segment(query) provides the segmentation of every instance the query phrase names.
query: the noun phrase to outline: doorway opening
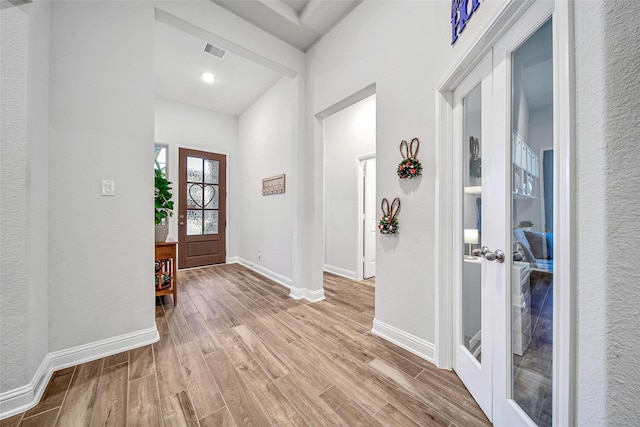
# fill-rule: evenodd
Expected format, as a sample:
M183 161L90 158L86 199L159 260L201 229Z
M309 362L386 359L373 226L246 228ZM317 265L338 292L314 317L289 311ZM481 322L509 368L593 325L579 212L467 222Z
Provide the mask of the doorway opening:
M376 250L375 250L377 231L376 186L376 160L375 155L364 156L359 158L359 178L358 195L359 207L358 211L361 215L357 245L359 249L357 279L374 281L376 273Z
M376 98L374 92L345 104L323 116L324 142L324 271L355 280L375 277L375 199Z
M219 33L214 23L200 26L182 18L180 7L170 13L159 6L155 9L154 84L155 93L154 114L155 142L166 147L165 160L168 178L173 184L174 213L169 222L169 239L179 240L179 268L186 268L226 262L242 264L288 287L292 286L295 265L301 257L291 249L299 226L294 205L299 189L297 165L302 151L296 146L304 130L298 125L302 112L303 93L296 60L272 54L281 52L259 42L250 41L234 42L235 36L228 39L226 29ZM201 181L193 174L186 180L180 169L186 166L179 156L182 149L221 155L228 167L218 178L226 181L227 188L213 190L215 183ZM287 194L264 197L256 185L261 179L286 172ZM205 169L210 161L223 161L196 154L187 156L200 161ZM255 218L258 212L268 219L269 228ZM219 204L217 208L209 206L217 200ZM220 216L225 209L227 222ZM212 235L219 235L217 240L210 240Z

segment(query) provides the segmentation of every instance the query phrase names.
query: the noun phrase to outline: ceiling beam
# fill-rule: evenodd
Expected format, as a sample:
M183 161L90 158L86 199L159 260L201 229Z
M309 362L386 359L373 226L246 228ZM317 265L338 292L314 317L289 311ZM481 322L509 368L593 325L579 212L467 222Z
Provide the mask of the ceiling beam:
M300 25L300 19L298 16L297 12L285 3L280 0L256 0L260 3L288 21L298 26Z
M299 18L300 24L316 31L321 34L325 34L337 22L357 6L362 0L337 1L333 0L310 0L303 10Z

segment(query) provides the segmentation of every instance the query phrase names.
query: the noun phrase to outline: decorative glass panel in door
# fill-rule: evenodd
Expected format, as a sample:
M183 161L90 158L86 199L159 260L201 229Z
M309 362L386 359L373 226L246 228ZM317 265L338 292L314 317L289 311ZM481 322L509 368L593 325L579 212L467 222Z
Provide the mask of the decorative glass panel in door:
M206 159L188 156L187 161L187 235L213 234L217 234L218 226L217 222L218 216L217 212L219 205L219 185L214 185L219 183L219 162L215 160Z
M220 263L225 261L225 201L226 193L225 186L226 156L193 150L180 149L180 176L179 243L179 267L181 268Z

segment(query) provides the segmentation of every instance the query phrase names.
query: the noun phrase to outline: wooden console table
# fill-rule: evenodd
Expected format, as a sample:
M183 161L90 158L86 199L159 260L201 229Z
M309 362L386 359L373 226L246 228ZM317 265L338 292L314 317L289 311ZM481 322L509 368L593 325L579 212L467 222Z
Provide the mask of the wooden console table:
M177 257L177 241L166 240L168 241L155 243L155 256L156 266L155 279L156 297L172 294L175 307L177 304L177 271L176 267Z

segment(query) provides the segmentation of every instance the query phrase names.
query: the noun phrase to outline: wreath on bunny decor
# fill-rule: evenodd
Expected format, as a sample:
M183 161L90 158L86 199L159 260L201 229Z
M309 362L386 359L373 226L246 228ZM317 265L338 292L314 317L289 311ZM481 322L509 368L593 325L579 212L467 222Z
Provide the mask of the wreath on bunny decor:
M383 217L379 220L378 228L381 234L394 234L398 232L399 226L397 216L400 211L401 206L399 198L395 198L390 207L388 200L386 198L382 198L381 209L383 213Z
M417 158L419 147L419 139L414 137L409 145L404 139L400 144L400 152L403 158L402 162L398 165L397 174L401 179L412 178L420 176L422 171L423 166Z

